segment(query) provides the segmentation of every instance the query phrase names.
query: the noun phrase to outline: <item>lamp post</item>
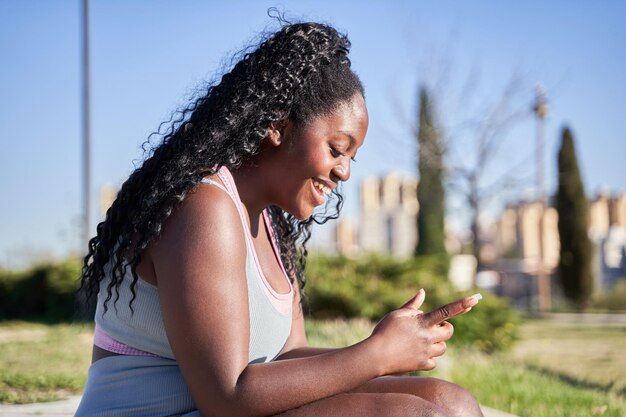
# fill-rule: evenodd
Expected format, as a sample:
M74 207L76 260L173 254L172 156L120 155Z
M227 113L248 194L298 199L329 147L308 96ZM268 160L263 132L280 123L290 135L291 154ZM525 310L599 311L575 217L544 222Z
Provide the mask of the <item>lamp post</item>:
M90 132L91 128L90 115L90 65L89 42L89 0L83 0L82 28L82 135L82 183L83 205L83 221L81 247L85 249L91 235L91 143Z
M544 158L545 136L545 120L548 114L548 104L543 90L539 84L535 92L535 102L533 106L533 110L536 116L537 123L536 140L536 185L537 199L539 204L538 235L539 246L537 268L538 287L539 299L539 311L549 311L551 308L551 294L550 277L547 271L544 260L545 256L544 233L544 222L547 205L544 184Z

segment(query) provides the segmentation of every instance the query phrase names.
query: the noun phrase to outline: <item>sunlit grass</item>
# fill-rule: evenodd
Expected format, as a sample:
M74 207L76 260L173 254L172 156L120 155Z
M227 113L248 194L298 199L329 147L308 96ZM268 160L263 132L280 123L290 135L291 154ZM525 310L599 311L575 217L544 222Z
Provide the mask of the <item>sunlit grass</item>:
M605 390L588 388L584 383L577 383L570 380L560 378L540 370L531 369L513 362L505 354L489 357L473 352L455 356L452 371L452 379L472 392L481 404L524 417L588 417L592 416L623 417L626 413L626 402L624 398L610 393Z
M461 350L454 346L454 339L449 344L449 353L438 361L438 367L432 372L425 372L420 374L449 379L467 388L485 405L525 417L582 417L597 416L622 417L626 415L626 401L622 390L616 389L626 377L626 358L623 353L625 329L617 327L600 328L558 325L541 321L530 321L522 326L521 339L513 351L489 356L470 350ZM311 344L317 346L345 346L363 339L371 333L373 324L365 320L350 321L336 320L332 321L312 321L307 324L307 332ZM602 366L598 366L599 359L603 357Z
M0 325L0 402L11 403L27 403L60 399L81 392L84 386L91 357L92 331L91 326L62 324L48 325L20 322L5 322Z
M566 324L544 320L533 320L525 323L520 329L520 340L514 348L512 355L516 362L523 363L533 369L538 369L577 383L610 391L626 397L626 326L577 324Z
M374 325L371 321L364 319L357 319L347 320L338 319L334 320L310 320L305 322L305 326L308 340L311 346L320 347L344 347L358 342L368 337L372 332Z
M626 415L625 394L621 388L626 376L626 358L621 354L624 344L626 329L618 327L581 327L574 325L561 325L540 321L529 321L523 325L520 333L521 339L513 351L492 356L481 355L473 351L460 350L452 340L449 344L449 352L435 371L424 374L450 379L469 389L484 405L516 414L522 417L561 417L603 416L614 417ZM0 322L0 403L22 403L53 400L80 393L85 383L91 354L92 326L87 324L69 325L48 325L20 322ZM306 327L310 345L339 347L352 344L366 338L375 325L366 319L348 320L308 321Z

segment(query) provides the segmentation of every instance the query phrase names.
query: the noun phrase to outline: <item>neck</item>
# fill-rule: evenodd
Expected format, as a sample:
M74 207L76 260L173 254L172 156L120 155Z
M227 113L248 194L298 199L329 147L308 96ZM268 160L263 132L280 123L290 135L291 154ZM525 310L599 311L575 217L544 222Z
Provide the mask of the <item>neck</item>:
M239 196L249 216L251 226L256 222L264 209L271 204L266 187L265 176L260 168L251 164L246 164L235 170L230 170L238 190Z

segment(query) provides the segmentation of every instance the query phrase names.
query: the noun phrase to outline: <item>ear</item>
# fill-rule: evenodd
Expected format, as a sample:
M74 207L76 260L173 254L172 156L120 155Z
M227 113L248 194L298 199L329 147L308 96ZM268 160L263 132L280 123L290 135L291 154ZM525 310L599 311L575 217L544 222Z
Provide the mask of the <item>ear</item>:
M270 144L274 146L280 146L284 142L285 136L285 130L288 123L287 119L285 119L270 123L269 129L268 127L267 139Z

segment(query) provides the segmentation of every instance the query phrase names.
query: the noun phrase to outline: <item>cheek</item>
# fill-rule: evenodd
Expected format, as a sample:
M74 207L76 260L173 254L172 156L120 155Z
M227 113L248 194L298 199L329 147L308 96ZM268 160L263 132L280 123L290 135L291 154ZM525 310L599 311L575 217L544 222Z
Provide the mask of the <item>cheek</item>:
M307 158L306 165L316 172L311 176L319 175L320 173L325 174L329 167L332 159L329 154L324 152L320 148L315 150L310 150L307 153Z
M300 173L305 177L312 177L322 175L328 175L329 169L332 165L332 157L329 150L322 140L316 137L302 137L300 141L291 143L294 144L287 151L285 165L295 173Z
M309 164L313 170L314 169L317 172L324 169L327 164L327 160L321 155L312 155L310 159L309 160Z

